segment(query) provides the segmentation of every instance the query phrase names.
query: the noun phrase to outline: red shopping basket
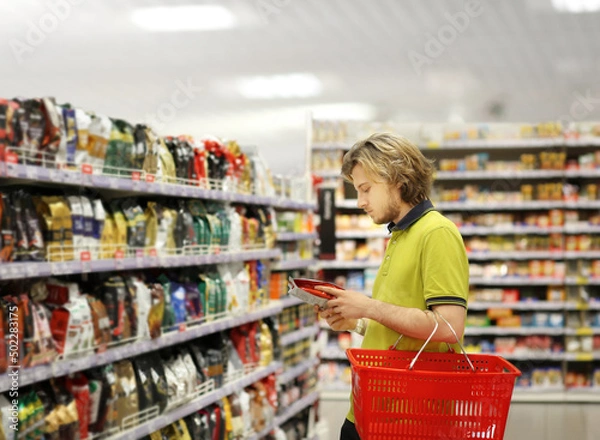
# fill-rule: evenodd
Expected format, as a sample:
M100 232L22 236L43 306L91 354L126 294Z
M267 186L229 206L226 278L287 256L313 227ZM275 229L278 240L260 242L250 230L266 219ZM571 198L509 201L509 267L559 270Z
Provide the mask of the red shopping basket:
M429 352L398 351L393 348L389 350L347 349L352 371L354 413L357 430L362 440L489 439L503 439L505 427L516 377L521 374L519 370L500 356L480 354L464 354Z

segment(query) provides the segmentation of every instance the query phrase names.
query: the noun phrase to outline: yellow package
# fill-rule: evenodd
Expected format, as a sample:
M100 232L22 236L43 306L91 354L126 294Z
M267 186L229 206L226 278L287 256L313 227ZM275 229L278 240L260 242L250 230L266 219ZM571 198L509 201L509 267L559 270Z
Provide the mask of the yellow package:
M145 211L146 225L146 229L145 248L155 248L156 244L156 240L158 229L158 218L156 210L156 202L148 202L147 207Z
M116 237L115 242L116 246L116 250L121 250L125 252L127 245L127 221L122 211L114 205L112 206L115 208L112 213L113 217L116 227Z
M157 137L158 152L159 160L159 168L164 182L175 182L176 176L176 169L174 160L171 153L168 149L162 138Z
M175 232L175 227L177 219L177 212L174 210L165 208L163 212L163 220L167 226L166 249L169 251L174 252L175 248L176 248L174 230Z
M100 246L99 259L109 259L114 258L114 254L117 247L117 227L114 218L111 214L107 212L105 217L104 224L100 240Z

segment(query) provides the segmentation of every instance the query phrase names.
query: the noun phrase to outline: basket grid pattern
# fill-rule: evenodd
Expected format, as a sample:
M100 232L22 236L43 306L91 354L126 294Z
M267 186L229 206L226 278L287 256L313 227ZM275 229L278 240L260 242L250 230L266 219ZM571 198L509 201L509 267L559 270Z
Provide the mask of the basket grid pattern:
M516 368L500 357L489 355L468 355L476 369L473 373L463 355L446 353L422 353L412 371L407 368L415 356L414 352L383 350L349 349L348 355L352 368L354 410L357 428L362 440L376 440L409 439L413 440L472 439L502 439L516 377L520 374Z

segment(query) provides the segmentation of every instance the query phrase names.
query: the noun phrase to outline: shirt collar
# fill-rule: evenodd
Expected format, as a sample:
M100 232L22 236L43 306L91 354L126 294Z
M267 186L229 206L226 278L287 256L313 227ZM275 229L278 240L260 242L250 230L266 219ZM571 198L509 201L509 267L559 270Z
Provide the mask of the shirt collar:
M398 223L390 222L387 226L389 232L404 230L408 229L410 226L416 222L428 212L434 209L432 202L428 199L426 199L421 202L413 207Z

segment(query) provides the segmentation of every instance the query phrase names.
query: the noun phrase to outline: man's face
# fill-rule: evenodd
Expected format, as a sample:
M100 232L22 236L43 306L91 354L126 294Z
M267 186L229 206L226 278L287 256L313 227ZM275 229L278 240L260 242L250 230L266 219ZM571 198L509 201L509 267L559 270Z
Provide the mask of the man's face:
M358 194L358 207L366 212L372 219L375 224L386 224L390 222L396 222L400 214L400 207L401 201L399 191L393 187L386 183L372 180L365 172L364 168L359 164L354 167L352 171L353 184Z

